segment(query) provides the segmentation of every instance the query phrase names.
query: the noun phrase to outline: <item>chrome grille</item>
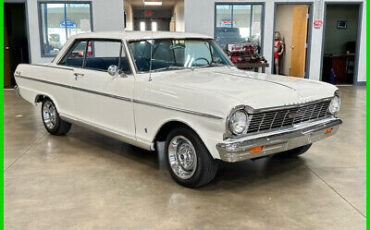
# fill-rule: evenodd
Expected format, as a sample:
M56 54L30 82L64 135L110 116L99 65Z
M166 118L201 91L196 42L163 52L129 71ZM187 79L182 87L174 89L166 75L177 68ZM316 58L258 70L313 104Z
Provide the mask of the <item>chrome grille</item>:
M309 104L288 109L284 109L253 114L248 129L247 133L252 133L262 131L269 130L277 128L286 127L303 122L327 117L329 115L328 108L330 104L330 100L326 101L320 102L319 103Z

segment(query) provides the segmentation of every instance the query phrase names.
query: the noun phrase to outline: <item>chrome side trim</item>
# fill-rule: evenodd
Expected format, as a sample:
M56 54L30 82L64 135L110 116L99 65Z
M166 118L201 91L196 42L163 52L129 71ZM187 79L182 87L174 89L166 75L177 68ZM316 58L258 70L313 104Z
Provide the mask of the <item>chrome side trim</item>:
M73 71L74 70L73 68L58 66L49 65L35 64L28 64L33 66L44 67L53 68L67 70Z
M49 81L38 79L22 76L15 76L18 78L22 78L24 79L31 80L47 84L49 84L53 85L70 89L75 90L81 91L85 92L99 95L113 98L125 101L131 101L131 99L129 98L119 96L105 93L100 92L91 90L84 89L67 85L59 83Z
M145 150L154 151L154 143L148 143L137 140L134 136L129 136L106 128L75 118L73 118L64 114L60 114L60 117L64 120L73 124L84 127L93 131L113 138L138 147L145 149Z
M223 119L223 117L205 113L188 110L175 107L158 104L130 98L123 97L116 95L104 93L96 91L79 88L59 83L38 79L22 76L16 76L16 78L20 78L24 79L31 80L47 84L49 84L74 90L77 90L102 96L109 97L116 99L135 103L140 104L166 109L180 112L194 115L199 116L215 119Z
M221 160L229 162L235 162L255 158L285 151L307 145L333 135L338 131L339 127L342 123L342 120L337 118L332 118L313 124L292 128L283 132L273 132L262 135L257 135L237 141L229 142L223 142L216 145L216 147L220 155ZM256 153L250 153L249 150L258 146L263 146L263 150ZM328 133L325 131L331 128L333 129Z
M159 104L143 101L134 99L133 101L134 103L146 105L161 108L176 111L180 112L194 115L201 116L214 119L223 119L223 117L209 114L183 109L170 106L167 106Z

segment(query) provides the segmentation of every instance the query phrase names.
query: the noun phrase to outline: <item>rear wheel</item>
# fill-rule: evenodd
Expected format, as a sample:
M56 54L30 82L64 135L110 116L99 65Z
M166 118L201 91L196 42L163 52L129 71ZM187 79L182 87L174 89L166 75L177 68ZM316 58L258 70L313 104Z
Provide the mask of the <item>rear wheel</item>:
M49 98L47 98L43 100L42 105L41 114L44 126L49 133L53 135L58 135L58 136L67 134L71 128L71 124L61 119L55 105L54 104Z
M217 172L219 162L212 157L203 143L198 136L191 130L187 128L177 128L169 133L167 137L165 146L169 171L174 180L181 185L192 188L200 187L209 183L215 176Z
M309 144L304 146L303 146L293 149L283 152L277 154L277 156L283 158L287 158L297 156L303 154L309 150L312 145L313 144Z

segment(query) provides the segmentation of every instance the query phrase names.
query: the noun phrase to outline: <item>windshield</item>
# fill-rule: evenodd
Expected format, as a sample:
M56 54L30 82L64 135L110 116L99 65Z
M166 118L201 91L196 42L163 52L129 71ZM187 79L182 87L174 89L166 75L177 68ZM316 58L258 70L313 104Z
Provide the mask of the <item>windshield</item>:
M189 68L218 66L229 65L233 65L215 43L211 40L193 39L159 39L161 40L129 41L129 48L131 52L138 72L161 71Z

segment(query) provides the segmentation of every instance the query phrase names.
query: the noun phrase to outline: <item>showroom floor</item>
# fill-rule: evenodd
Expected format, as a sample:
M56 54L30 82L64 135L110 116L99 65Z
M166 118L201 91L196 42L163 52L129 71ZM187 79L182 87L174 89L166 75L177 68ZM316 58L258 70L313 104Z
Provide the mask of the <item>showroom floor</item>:
M39 107L34 107L16 96L13 90L5 90L5 230L76 229L329 229L365 229L365 99L366 87L340 87L342 94L342 110L339 115L343 119L344 123L337 135L316 144L302 157L282 160L273 157L234 164L224 164L216 179L212 184L197 190L187 189L176 184L165 171L160 169L157 154L145 151L84 129L74 126L68 136L58 137L48 135L41 122Z

